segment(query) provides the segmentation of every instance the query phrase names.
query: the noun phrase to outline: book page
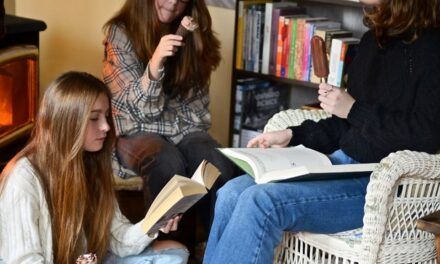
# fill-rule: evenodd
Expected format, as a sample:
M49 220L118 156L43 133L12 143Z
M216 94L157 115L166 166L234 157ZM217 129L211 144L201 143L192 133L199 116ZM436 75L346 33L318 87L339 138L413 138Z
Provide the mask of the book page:
M187 211L188 209L204 196L204 193L200 194L195 194L187 196L182 197L180 200L175 203L168 209L166 211L159 219L153 219L158 221L157 222L153 221L149 221L145 223L144 229L147 230L147 234L153 234L157 232L161 228L165 226L168 220ZM156 216L155 218L159 215Z
M152 204L143 220L142 225L144 232L153 233L150 229L154 225L162 227L164 222L176 215L183 213L195 203L199 199L207 193L205 186L190 179L182 176L175 175L161 191ZM159 220L163 222L158 223Z
M247 162L252 169L253 173L252 175L257 179L266 173L271 171L293 169L293 168L310 166L318 164L321 165L331 165L330 161L326 155L300 145L295 147L281 148L269 148L265 149L259 148L245 148L221 149L221 151L228 156Z
M153 201L149 208L147 212L146 217L149 217L158 207L162 205L165 200L169 198L171 194L175 191L179 184L179 180L185 180L183 179L179 179L180 177L183 178L185 177L178 175L174 175L167 183L162 189Z
M203 160L191 178L193 180L203 185L208 189L212 189L211 188L217 179L220 174L220 171L212 164L206 160Z
M206 160L203 160L198 167L191 178L193 180L205 186L203 176L203 172L207 162Z

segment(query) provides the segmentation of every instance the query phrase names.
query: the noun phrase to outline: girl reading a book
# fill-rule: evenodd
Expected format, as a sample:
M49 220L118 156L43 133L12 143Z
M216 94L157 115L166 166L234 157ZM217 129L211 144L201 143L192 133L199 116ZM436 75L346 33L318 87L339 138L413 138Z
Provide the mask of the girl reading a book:
M392 152L405 149L434 153L440 149L440 48L440 6L438 0L360 0L366 4L364 22L370 29L362 38L357 55L349 68L347 92L324 83L320 85L318 98L323 109L333 116L320 122L306 121L298 126L281 131L262 134L248 142L248 147L283 147L301 144L327 154L334 164L378 162ZM302 182L256 184L250 176L245 175L232 180L219 190L215 211L215 217L208 242L204 263L272 263L275 247L280 243L283 231L322 233L333 233L361 227L366 190L370 177Z
M208 227L213 209L216 189L237 174L234 165L215 149L220 146L207 132L211 124L211 116L208 108L210 100L208 90L211 72L218 66L221 58L219 51L220 45L211 28L211 18L204 0L127 0L119 12L107 22L104 28L106 34L105 41L105 55L103 73L104 81L112 91L112 106L115 112L114 119L118 138L115 151L114 168L119 176L125 178L135 175L142 176L144 180L144 192L147 205L153 200L165 184L176 174L190 177L204 158L214 165L222 172L212 192L203 200L197 209ZM181 24L186 24L183 17L192 16L191 27L177 31Z
M183 245L173 241L154 242L155 238L143 233L141 228L142 222L132 225L120 212L113 188L113 176L111 168L111 156L115 135L114 125L111 121L110 100L110 92L103 82L89 74L78 72L68 72L57 78L46 90L29 144L10 161L0 176L0 242L0 257L7 263L75 263L75 259L80 255L89 252L95 253L100 263L144 263L157 260L153 263L186 263L188 252ZM176 229L180 218L176 217L168 222L161 230L166 233Z

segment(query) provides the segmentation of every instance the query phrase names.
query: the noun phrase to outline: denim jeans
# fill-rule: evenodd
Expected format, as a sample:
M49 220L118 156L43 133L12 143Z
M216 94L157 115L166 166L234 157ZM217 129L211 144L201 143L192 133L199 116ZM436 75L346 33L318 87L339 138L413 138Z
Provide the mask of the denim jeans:
M219 191L215 211L215 216L204 257L204 263L242 263L272 263L275 247L281 242L282 234L285 230L296 232L303 231L319 233L332 233L362 227L363 208L365 201L366 187L369 180L368 176L358 178L315 181L282 182L256 185L253 179L248 174L227 182ZM336 151L330 158L333 164L350 163L358 163L340 151Z
M170 249L158 251L153 250L151 247L147 247L141 254L130 256L124 257L120 257L110 252L108 253L103 262L105 264L186 264L190 253L185 249Z

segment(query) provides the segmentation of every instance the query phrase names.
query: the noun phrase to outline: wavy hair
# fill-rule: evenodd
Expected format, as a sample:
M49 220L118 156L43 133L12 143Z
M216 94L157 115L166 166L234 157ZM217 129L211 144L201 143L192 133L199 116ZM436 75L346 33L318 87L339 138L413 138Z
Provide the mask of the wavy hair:
M185 47L181 47L179 51L173 56L168 58L165 65L167 74L165 76L163 82L164 92L172 98L178 96L185 97L192 88L194 92L205 89L208 89L209 85L211 72L219 65L221 59L220 52L220 42L215 36L212 30L212 21L208 10L204 0L193 0L189 1L182 15L166 26L160 22L155 7L155 0L127 0L119 12L104 25L104 32L113 25L122 25L128 37L131 41L138 58L146 65L152 56L162 36L166 34L175 33L183 16L192 16L200 27L185 38Z
M365 8L364 11L365 15L364 20L364 24L368 27L373 30L379 43L382 45L386 43L389 39L397 37L402 37L410 42L415 41L424 29L440 27L440 0L382 0L379 5Z
M111 154L115 138L115 132L111 116L108 117L109 130L103 148L96 152L88 152L83 150L86 129L94 103L100 94L105 94L110 102L110 92L103 82L90 74L79 72L67 72L56 79L46 91L40 107L35 126L29 143L10 163L0 179L0 185L4 185L7 173L18 159L24 157L28 158L38 173L43 184L52 219L52 230L54 263L74 263L76 258L85 247L83 237L86 238L88 252L95 252L99 259L103 259L108 247L110 232L110 226L115 212L116 200L113 188L113 181L111 167Z

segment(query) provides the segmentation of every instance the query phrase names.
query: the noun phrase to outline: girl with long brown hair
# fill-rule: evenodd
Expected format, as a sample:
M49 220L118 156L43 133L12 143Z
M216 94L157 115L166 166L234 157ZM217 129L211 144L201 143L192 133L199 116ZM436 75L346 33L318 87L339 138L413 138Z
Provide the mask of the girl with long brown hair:
M57 78L46 91L40 107L34 130L28 145L9 162L0 177L0 258L9 263L74 263L77 256L89 252L95 252L100 262L108 262L116 259L130 263L130 257L153 259L159 255L168 261L164 263L185 263L188 256L186 249L176 242L166 241L156 245L151 244L154 239L143 233L140 228L141 223L133 225L121 214L115 197L111 164L111 156L115 138L115 130L111 119L110 102L111 93L103 82L89 74L78 72L68 72ZM177 228L178 218L171 220L162 230L166 233Z
M408 150L435 153L440 149L440 56L440 8L438 0L361 0L365 5L365 21L370 30L362 37L357 55L349 66L347 90L336 88L324 83L319 85L318 98L322 108L333 116L318 122L307 120L300 125L279 131L265 133L249 141L248 147L282 147L301 144L328 155L333 164L365 163L376 163L391 153L401 150ZM284 230L294 232L333 233L362 227L366 190L369 180L369 175L360 178L262 184L256 185L250 176L245 175L230 181L219 191L214 220L207 246L204 263L269 263L273 261L274 249L280 243Z
M211 116L209 110L209 86L211 73L218 65L221 59L219 51L220 45L211 28L211 18L204 0L127 0L118 13L105 24L104 29L106 33L104 66L103 71L104 81L112 91L112 105L115 114L114 119L118 137L114 159L116 173L124 178L136 175L143 177L145 198L148 205L174 174L191 176L204 158L221 170L221 175L214 188L198 208L206 227L209 227L210 211L214 203L216 189L232 177L234 173L234 165L215 150L219 145L207 132L211 124ZM183 17L189 16L200 26L184 38L175 34Z

